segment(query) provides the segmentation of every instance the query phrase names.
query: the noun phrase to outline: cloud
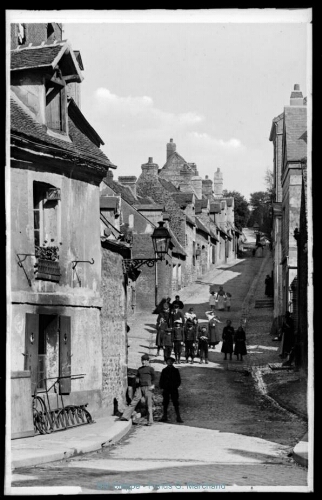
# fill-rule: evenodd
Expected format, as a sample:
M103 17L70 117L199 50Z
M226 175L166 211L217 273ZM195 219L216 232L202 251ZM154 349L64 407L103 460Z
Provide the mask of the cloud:
M210 136L208 133L192 131L194 132L189 132L189 136L190 136L192 140L205 146L216 149L220 148L224 150L234 150L239 149L237 150L245 149L240 140L235 138L231 138L226 141L222 139L217 138Z
M193 112L189 112L174 114L176 113L166 112L156 107L152 98L148 96L127 96L123 97L112 93L109 89L101 87L94 92L94 100L93 105L98 118L102 120L105 115L109 121L114 120L115 126L120 123L127 128L135 128L135 130L156 129L166 129L170 131L178 129L184 130L203 122L205 117Z

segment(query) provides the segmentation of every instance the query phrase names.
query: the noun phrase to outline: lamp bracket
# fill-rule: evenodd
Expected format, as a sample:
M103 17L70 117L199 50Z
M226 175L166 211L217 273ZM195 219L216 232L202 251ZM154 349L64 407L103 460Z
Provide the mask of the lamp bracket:
M134 269L137 269L143 265L146 265L151 268L154 267L155 263L158 261L164 260L160 257L158 258L149 258L127 259L123 259L123 268L124 274L126 274L130 271Z
M77 260L79 261L72 261L73 266L72 267L73 271L75 269L78 263L91 263L89 264L93 265L95 261L94 261L93 257L91 261L86 260L88 261Z

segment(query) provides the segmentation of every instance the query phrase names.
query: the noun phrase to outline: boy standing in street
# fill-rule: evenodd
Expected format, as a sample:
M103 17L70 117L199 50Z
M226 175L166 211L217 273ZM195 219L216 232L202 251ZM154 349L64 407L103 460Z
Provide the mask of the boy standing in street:
M177 320L181 320L183 326L185 321L183 312L179 309L179 305L176 303L175 303L172 310L171 309L170 318L170 326L174 326L174 325Z
M205 364L208 364L208 350L209 334L207 330L207 325L203 325L199 327L198 331L198 335L200 358L200 363L201 365L203 363L203 359L205 359Z
M181 384L181 379L179 370L173 366L174 358L170 357L167 360L167 367L164 368L161 373L159 382L159 386L163 391L163 417L159 420L162 422L168 422L167 411L170 399L170 395L176 414L178 423L183 423L180 415L179 408L179 394L178 389Z
M173 329L169 327L166 327L161 333L161 344L163 348L164 356L164 364L166 364L166 360L171 356L173 345Z
M137 405L143 396L145 398L148 408L148 421L147 425L152 425L153 421L153 415L152 400L154 385L155 373L153 368L149 364L149 357L146 353L141 357L142 365L137 371L136 378L138 385L133 398L130 404L124 411L122 417L119 419L123 421L129 421Z
M188 319L184 328L185 355L185 356L187 364L189 360L189 356L191 359L190 363L193 364L194 362L195 353L196 335L197 337L196 331L196 327L192 321Z
M182 349L184 337L184 332L181 317L180 319L176 319L174 322L173 333L173 343L174 347L175 361L179 364L181 363L181 359L180 361Z

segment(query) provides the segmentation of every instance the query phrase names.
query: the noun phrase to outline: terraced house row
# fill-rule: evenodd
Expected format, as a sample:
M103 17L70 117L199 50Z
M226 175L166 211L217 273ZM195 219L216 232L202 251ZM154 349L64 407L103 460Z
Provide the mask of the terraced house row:
M200 179L195 163L188 163L178 154L172 138L166 147L166 163L161 169L151 158L141 166L142 171L140 177L126 176L113 180L113 172L117 167L100 149L104 142L86 119L81 110L81 85L84 70L81 54L62 38L62 25L55 23L15 24L11 25L10 160L8 179L10 200L9 241L7 254L8 282L8 352L11 380L12 438L34 435L30 395L45 388L45 380L62 377L60 389L67 405L88 403L94 417L103 412L112 414L117 400L120 408L124 404L127 385L127 317L136 311L147 308L151 311L163 296L170 296L211 269L236 257L242 236L234 223L234 199L222 196L223 178L219 168L214 174L214 179ZM152 267L142 266L136 271L124 265L127 259L155 257L151 236L160 221L168 228L171 238L170 248L166 259ZM78 374L84 377L73 379L69 376Z

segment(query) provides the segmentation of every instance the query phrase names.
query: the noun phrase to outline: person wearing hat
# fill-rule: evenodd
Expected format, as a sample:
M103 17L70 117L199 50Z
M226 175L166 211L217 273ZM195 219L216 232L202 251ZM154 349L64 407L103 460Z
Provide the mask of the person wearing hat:
M171 311L170 316L170 325L173 326L174 326L175 321L179 319L181 320L182 325L184 325L185 321L183 312L180 310L179 305L178 303L174 303L173 308Z
M216 345L219 344L220 340L220 336L218 330L217 323L221 323L220 318L216 315L215 311L211 310L212 311L206 311L206 315L208 319L209 342L209 347L215 348Z
M181 357L182 347L184 343L184 331L182 321L182 319L180 318L174 320L173 333L173 344L175 357L175 361L179 364L181 363L180 359Z
M166 362L167 358L171 356L173 345L174 338L173 335L173 328L169 327L165 327L161 332L160 339L161 344L163 348L164 356L164 364L166 364Z
M194 311L193 307L190 307L188 311L186 312L184 316L186 322L189 318L196 326L198 322L198 321L197 317Z
M138 370L136 375L136 379L138 386L136 390L133 398L130 404L124 411L122 417L119 419L123 421L128 421L131 417L134 412L136 407L142 398L144 398L147 404L148 408L148 421L147 425L151 425L153 422L153 414L152 401L154 385L155 373L153 368L149 364L149 358L148 354L145 354L141 357L142 365Z
M160 353L160 349L163 347L162 340L162 336L164 331L167 328L172 326L172 318L170 309L169 304L168 302L164 302L162 308L162 310L158 315L156 323L156 337L157 355L161 354Z
M171 306L172 308L173 309L175 305L178 305L179 309L183 310L184 306L183 302L180 300L180 296L178 295L176 295L174 300Z
M179 408L179 393L178 389L181 384L181 379L179 370L172 365L176 360L172 357L168 357L167 361L167 365L162 371L160 376L159 385L160 388L163 389L163 415L160 421L163 422L168 422L167 411L170 399L171 398L176 414L178 424L183 422L180 415Z
M188 319L184 327L184 334L185 352L185 356L187 364L189 360L189 356L191 359L190 363L193 364L194 362L195 353L195 349L197 337L196 327L193 322L189 319Z
M203 363L203 359L205 359L205 364L208 364L208 351L209 333L206 325L204 324L198 327L198 337L197 335L198 340L198 346L200 354L200 364L202 364Z

